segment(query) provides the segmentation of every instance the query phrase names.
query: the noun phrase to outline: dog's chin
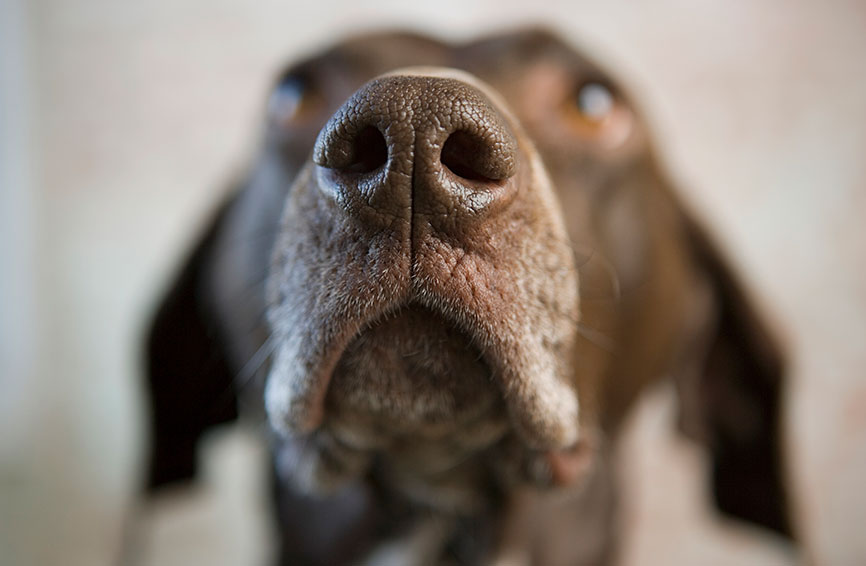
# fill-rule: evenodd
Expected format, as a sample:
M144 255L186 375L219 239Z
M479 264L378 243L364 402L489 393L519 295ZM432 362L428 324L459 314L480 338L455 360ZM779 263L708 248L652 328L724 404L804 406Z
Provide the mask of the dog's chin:
M479 425L483 421L503 421L505 412L499 389L491 382L491 372L481 352L471 343L471 339L437 314L420 306L408 305L370 324L348 345L334 371L325 403L325 425L351 431L355 443L380 446L388 444L442 439L456 432L467 435L466 427Z
M436 311L411 301L363 326L342 351L333 354L339 358L329 378L320 424L312 431L297 435L284 435L276 444L278 473L304 493L329 494L367 474L374 465L403 496L433 508L468 511L486 506L491 479L503 486L529 483L540 487L580 485L592 459L583 443L562 451L540 451L528 449L518 438L501 389L496 385L491 368L497 361L477 346L470 335Z
M511 430L501 393L492 380L490 370L481 353L468 336L437 314L420 305L405 306L365 326L343 351L330 380L321 425L311 434L282 441L280 450L286 453L281 469L292 482L306 492L327 493L364 474L376 457L396 485L412 498L442 504L442 498L452 500L447 507L462 507L476 488L478 463L472 458L500 442Z

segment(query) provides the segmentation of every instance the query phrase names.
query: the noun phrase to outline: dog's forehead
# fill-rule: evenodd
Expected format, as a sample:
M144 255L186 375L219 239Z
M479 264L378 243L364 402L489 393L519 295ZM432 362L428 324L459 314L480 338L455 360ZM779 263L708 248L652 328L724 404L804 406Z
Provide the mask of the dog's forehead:
M570 73L600 75L600 71L562 40L550 32L532 29L505 33L461 43L448 43L418 34L402 32L384 32L358 36L345 40L289 69L288 73L311 75L323 80L336 75L352 85L359 85L376 76L401 67L414 66L441 66L462 69L477 75L492 84L510 80L534 66L542 64Z
M308 78L313 78L320 85L337 76L345 83L359 85L376 76L400 67L415 65L446 66L450 61L452 48L445 43L418 34L389 32L356 36L342 41L290 67L284 74L289 75L303 75Z
M600 70L559 37L549 31L538 29L528 29L485 37L457 47L455 57L459 65L470 71L494 77L525 71L527 68L539 65L556 66L567 72L586 74L601 74Z

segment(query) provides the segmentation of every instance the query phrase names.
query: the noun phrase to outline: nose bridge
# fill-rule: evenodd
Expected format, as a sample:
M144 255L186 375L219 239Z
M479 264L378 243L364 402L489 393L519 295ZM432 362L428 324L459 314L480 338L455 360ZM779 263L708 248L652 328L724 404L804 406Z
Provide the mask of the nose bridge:
M476 87L454 78L424 75L392 75L374 79L359 90L342 106L321 131L314 150L313 160L319 167L328 170L319 176L320 183L342 203L352 203L352 210L358 210L357 200L386 216L410 214L415 205L443 213L474 211L496 200L503 182L514 174L517 155L517 143L506 120L487 97Z

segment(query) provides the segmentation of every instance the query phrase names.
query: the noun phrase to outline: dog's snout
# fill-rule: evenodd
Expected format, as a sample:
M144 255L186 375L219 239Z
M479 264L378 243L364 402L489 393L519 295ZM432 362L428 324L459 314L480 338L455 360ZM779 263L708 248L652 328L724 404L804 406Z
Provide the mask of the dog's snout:
M270 284L277 306L269 315L286 333L272 367L265 398L273 426L305 434L346 415L357 414L386 429L435 414L446 429L469 410L446 397L455 391L451 384L426 399L415 381L421 379L444 385L454 375L480 375L479 388L469 395L478 399L490 381L499 387L504 407L489 405L489 420L501 409L507 412L516 432L535 450L563 449L575 443L578 433L578 404L563 353L574 344L578 297L573 257L551 183L534 148L498 93L476 78L453 68L409 68L376 78L359 89L334 114L318 135L310 165L299 174L285 208L280 239L273 250L276 269ZM412 317L442 317L429 331L420 330ZM391 353L394 363L381 368L383 358L369 358L368 352ZM369 376L385 376L377 387L362 370L371 361ZM445 343L455 346L445 355L432 354ZM407 333L419 333L421 342L406 342ZM373 405L356 395L367 388ZM465 350L483 344L483 353ZM310 293L308 289L322 287L323 294Z
M377 78L356 92L334 115L322 130L315 146L313 160L319 167L319 186L352 212L371 206L380 215L401 217L410 214L472 215L493 209L495 204L506 201L513 190L507 181L515 175L518 159L517 142L505 118L479 89L465 82L449 77L424 75L394 75Z

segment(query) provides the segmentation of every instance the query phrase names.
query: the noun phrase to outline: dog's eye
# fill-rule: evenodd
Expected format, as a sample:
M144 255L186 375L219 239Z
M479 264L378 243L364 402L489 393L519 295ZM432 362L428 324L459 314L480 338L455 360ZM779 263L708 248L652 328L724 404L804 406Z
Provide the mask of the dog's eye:
M574 131L580 135L601 141L606 146L611 147L621 144L627 137L631 130L631 114L624 102L607 86L597 81L589 81L581 84L573 93L566 102L564 111L568 125Z
M272 122L280 124L289 124L297 120L310 110L314 97L309 80L302 76L290 74L279 81L271 93L267 105L267 113Z
M615 102L614 97L608 88L599 83L591 82L581 87L576 94L574 103L577 110L586 121L593 122L601 122L612 112Z

